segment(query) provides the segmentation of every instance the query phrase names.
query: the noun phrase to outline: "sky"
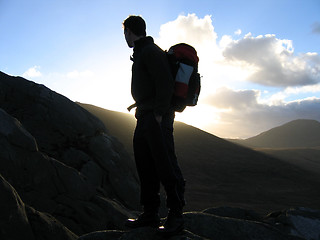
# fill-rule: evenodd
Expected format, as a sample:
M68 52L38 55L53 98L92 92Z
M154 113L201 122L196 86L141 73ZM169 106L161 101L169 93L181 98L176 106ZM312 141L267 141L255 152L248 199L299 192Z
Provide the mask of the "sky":
M133 50L128 47L124 39L122 23L129 15L141 15L147 22L147 34L153 37L156 43L164 50L177 43L184 42L194 46L198 53L202 86L198 106L189 107L182 113L176 113L176 120L181 121L223 138L248 138L275 127L296 119L314 119L320 121L320 0L245 0L241 1L227 0L186 0L142 1L77 0L0 0L0 71L15 76L20 76L37 83L42 84L74 101L91 104L110 110L125 112L127 107L133 103L130 90L131 80L131 65L130 56Z

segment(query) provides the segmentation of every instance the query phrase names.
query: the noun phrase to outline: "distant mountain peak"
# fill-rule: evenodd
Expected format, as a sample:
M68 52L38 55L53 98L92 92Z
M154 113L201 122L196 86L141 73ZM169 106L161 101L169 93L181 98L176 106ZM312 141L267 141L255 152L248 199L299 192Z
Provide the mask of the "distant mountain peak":
M284 148L307 147L313 147L320 146L320 122L310 119L298 119L289 122L280 126L273 128L258 135L244 140L245 144L255 147L274 148Z
M310 124L315 124L320 125L320 122L316 121L318 120L310 119L295 119L297 120L293 120L287 123L282 125L282 126L294 124L299 124L303 125Z

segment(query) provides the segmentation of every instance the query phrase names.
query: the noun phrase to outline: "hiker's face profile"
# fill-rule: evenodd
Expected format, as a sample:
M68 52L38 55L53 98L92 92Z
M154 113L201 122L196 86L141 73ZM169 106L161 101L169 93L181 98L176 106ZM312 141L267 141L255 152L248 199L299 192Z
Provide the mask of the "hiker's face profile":
M129 30L128 28L124 30L124 32L125 38L127 43L130 48L134 47L133 42L132 34L133 34L130 29Z

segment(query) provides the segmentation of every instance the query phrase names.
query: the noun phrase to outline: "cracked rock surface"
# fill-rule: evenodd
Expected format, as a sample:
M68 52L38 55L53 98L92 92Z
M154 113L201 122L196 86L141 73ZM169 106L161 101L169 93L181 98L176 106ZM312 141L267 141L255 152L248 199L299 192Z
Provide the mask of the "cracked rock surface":
M138 181L132 159L128 156L119 142L114 138L108 135L105 126L94 116L75 103L43 86L19 77L13 77L0 72L0 173L16 190L25 204L54 217L76 234L81 234L107 228L121 228L123 220L132 215L127 209L137 209L139 204L135 193L139 191Z

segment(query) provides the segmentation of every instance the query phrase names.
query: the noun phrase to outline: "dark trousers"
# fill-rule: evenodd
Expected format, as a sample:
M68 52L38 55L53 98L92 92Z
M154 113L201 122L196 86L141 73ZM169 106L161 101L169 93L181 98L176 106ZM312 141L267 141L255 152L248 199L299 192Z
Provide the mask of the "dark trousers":
M174 111L164 115L161 124L158 123L155 118L153 112L146 112L139 115L134 135L133 143L135 160L138 174L140 179L141 191L140 200L145 209L157 209L160 205L160 183L163 185L167 196L167 207L173 210L181 210L185 204L184 195L185 184L175 153L173 134Z

